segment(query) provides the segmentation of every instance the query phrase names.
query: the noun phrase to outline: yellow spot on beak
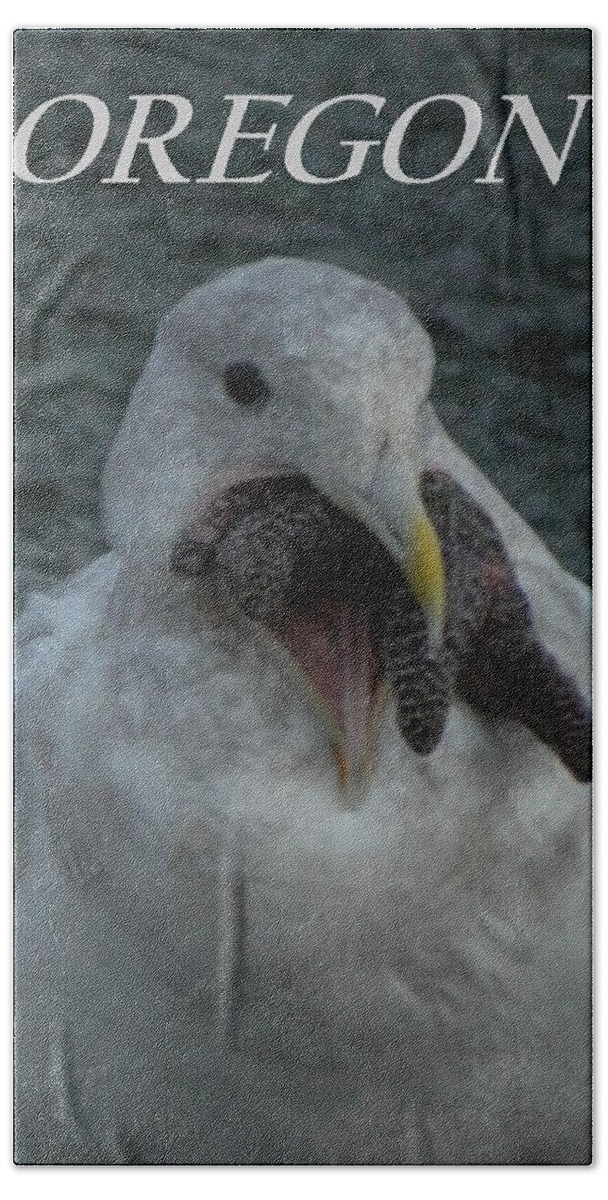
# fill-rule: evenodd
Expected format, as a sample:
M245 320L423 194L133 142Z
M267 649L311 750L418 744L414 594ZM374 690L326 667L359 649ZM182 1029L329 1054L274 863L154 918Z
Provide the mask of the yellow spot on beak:
M410 550L406 565L406 575L413 591L427 616L433 637L440 637L443 625L445 598L445 575L442 554L438 538L433 525L425 514L421 513L415 517L411 532Z

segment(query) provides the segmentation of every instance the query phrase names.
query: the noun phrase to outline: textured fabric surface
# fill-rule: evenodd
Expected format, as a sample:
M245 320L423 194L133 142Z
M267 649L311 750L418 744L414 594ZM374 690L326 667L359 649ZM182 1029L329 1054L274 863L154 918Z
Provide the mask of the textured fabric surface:
M500 94L528 92L554 145L561 148L573 111L566 94L589 92L590 33L582 30L370 31L283 31L29 30L16 33L16 123L51 96L84 91L105 99L113 116L109 138L93 169L56 188L16 184L18 583L43 586L81 566L104 547L98 515L99 470L147 353L158 316L188 288L202 283L220 269L271 254L299 254L352 268L404 293L435 339L438 363L432 398L446 426L569 569L585 579L589 571L589 116L584 117L559 186L552 188L522 129L514 129L504 159L504 186L478 186L472 180L485 170L508 110ZM279 150L297 117L326 97L357 91L387 95L384 130L408 104L429 94L460 92L477 98L485 117L479 144L464 171L431 187L401 187L373 166L358 179L333 187L299 185L282 170ZM295 94L289 113L279 113L274 176L262 186L166 186L158 180L144 151L135 160L142 184L114 187L98 182L111 172L133 111L130 94L167 91L190 97L196 115L171 152L181 173L201 174L209 168L230 105L222 97L234 91ZM31 162L40 174L57 172L73 162L88 128L85 113L67 126L57 109L32 143ZM410 144L411 161L420 174L431 173L451 155L459 133L453 113L436 109L420 122ZM369 112L356 105L323 122L310 146L312 168L335 173L339 138L369 136Z
M112 125L102 152L87 173L56 187L16 182L16 439L18 634L16 861L16 1159L23 1163L588 1163L590 1155L590 831L586 704L589 691L589 178L590 118L587 110L557 188L551 185L521 126L514 127L503 157L504 184L479 186L509 110L501 95L528 93L553 145L561 150L574 111L566 96L590 91L590 35L586 30L358 31L96 30L16 32L16 125L50 96L89 92L108 103ZM368 663L366 633L319 620L299 645L270 630L290 567L290 552L276 558L276 509L264 531L248 512L221 543L222 566L239 579L235 602L218 571L201 577L200 539L225 472L262 462L299 471L327 504L346 510L380 543L420 604L391 586L382 614L383 644ZM299 184L282 167L281 149L296 120L322 99L352 92L384 94L383 134L410 103L438 92L476 97L484 116L479 142L464 169L434 186L401 186L381 171L374 147L361 178L330 187ZM293 106L278 114L270 180L260 186L162 184L143 149L134 160L139 185L102 184L112 172L133 112L132 94L178 93L191 99L195 118L170 149L178 170L194 177L209 171L234 93L294 93ZM430 590L412 565L425 502L433 513L445 568L446 634L455 684L449 705L434 671L409 669L436 648L441 579ZM32 139L29 163L41 176L61 173L77 158L90 126L86 110L51 113ZM452 109L433 107L419 120L404 151L417 175L430 175L449 159L462 131ZM340 140L371 137L369 111L355 107L325 116L307 145L311 169L335 172ZM243 173L260 168L255 144L234 154ZM416 688L426 676L430 715L419 728ZM313 685L320 678L336 703L333 725ZM324 567L316 533L311 575ZM449 477L447 504L430 486ZM319 655L327 627L336 644Z

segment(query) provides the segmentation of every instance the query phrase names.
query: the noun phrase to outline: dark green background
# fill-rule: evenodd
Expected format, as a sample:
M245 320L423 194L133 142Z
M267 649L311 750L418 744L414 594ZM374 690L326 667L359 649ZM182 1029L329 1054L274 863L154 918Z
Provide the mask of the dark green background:
M16 123L44 100L68 92L93 93L106 101L112 113L111 133L99 158L85 174L59 186L16 185L17 563L21 586L43 586L84 563L105 546L97 517L100 467L152 340L157 317L182 293L221 269L269 254L301 255L335 262L376 278L406 295L435 340L438 364L432 398L447 428L541 535L563 564L585 579L589 573L590 437L590 117L587 109L559 185L553 188L521 128L514 129L503 162L504 186L478 186L507 115L504 93L528 93L549 137L560 152L575 108L566 95L590 92L591 36L585 30L477 31L336 30L332 31L131 30L29 30L15 34ZM373 149L361 178L330 187L299 185L283 170L281 150L298 117L325 98L355 91L387 96L378 126L384 133L408 104L434 93L461 92L479 101L485 118L478 146L462 170L439 184L407 188L385 177ZM143 150L134 162L142 184L111 187L98 182L111 172L133 111L130 93L179 93L192 99L194 122L169 151L181 173L197 176L208 172L229 107L223 95L233 92L294 93L290 109L257 110L250 128L279 120L269 164L275 173L264 185L163 186ZM401 161L412 173L431 174L449 160L460 138L451 108L435 106L412 130ZM41 175L65 171L80 155L88 130L87 117L65 123L66 106L58 107L32 140L30 164ZM337 174L348 153L337 146L339 138L374 136L372 110L355 104L326 119L310 145L310 167Z

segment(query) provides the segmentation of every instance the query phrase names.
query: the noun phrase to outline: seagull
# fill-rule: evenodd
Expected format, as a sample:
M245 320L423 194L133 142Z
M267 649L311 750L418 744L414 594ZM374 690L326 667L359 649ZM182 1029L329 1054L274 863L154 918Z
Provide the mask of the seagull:
M586 1163L590 1154L589 595L445 433L429 402L434 366L432 342L404 299L377 283L325 263L272 257L231 270L189 293L163 318L105 469L102 506L110 553L28 603L19 624L17 681L15 1153L21 1163L223 1163L322 1164Z

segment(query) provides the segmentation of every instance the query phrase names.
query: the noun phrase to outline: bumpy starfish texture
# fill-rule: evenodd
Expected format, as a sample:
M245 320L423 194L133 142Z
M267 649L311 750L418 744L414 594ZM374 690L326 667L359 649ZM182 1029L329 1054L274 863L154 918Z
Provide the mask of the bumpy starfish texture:
M188 536L175 548L173 566L189 574L207 574L212 560L229 578L231 592L243 611L251 618L268 622L277 631L287 610L309 611L333 604L346 605L369 623L378 664L385 673L395 696L399 729L411 748L422 755L433 751L441 736L449 707L448 672L444 656L432 647L424 612L389 552L363 524L333 507L303 479L289 478L246 482L228 490L206 514L206 527L213 530L213 551L196 550L196 540Z
M441 646L433 647L422 608L388 553L368 530L344 513L339 513L303 479L283 478L252 481L227 490L206 516L213 538L206 546L194 537L185 539L174 551L174 566L191 574L207 573L212 562L229 576L232 593L247 616L278 626L287 607L305 608L338 600L354 604L369 616L379 660L394 694L399 730L410 747L421 756L433 752L441 739L453 695L458 696L485 718L518 720L554 751L576 778L584 782L591 777L590 710L575 684L536 636L530 605L519 583L500 535L488 515L444 469L426 469L421 480L421 496L441 542L447 581L445 625Z
M501 537L489 517L472 498L445 470L438 468L426 470L421 481L421 496L442 544L448 585L444 649L455 693L483 716L518 720L554 752L577 779L584 783L591 778L591 714L589 705L554 656L543 646L535 631L530 604L517 579Z

